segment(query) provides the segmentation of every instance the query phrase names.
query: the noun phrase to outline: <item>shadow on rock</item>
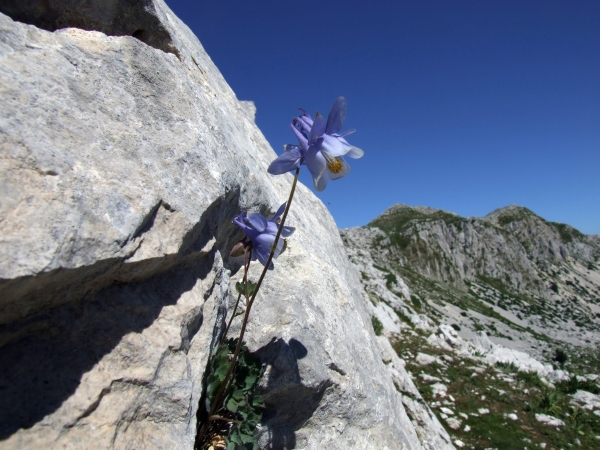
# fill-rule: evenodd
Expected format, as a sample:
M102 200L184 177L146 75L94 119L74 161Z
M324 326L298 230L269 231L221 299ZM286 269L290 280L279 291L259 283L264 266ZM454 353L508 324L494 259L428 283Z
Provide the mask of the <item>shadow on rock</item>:
M199 279L205 278L213 265L215 250L196 261L137 283L117 284L99 292L92 297L69 303L14 323L0 327L0 334L13 336L0 350L0 440L8 437L21 428L29 428L59 408L75 391L81 382L82 375L92 369L106 354L110 353L127 333L139 333L152 324L165 306L175 304L183 293L192 289ZM200 308L197 315L188 323L182 325L182 345L186 345L201 326L202 318Z
M262 425L265 430L260 440L262 448L273 450L286 449L292 449L296 447L296 431L301 428L317 409L327 389L331 384L329 380L314 386L303 385L298 366L298 360L306 357L308 352L305 346L297 340L292 338L287 343L282 339L273 338L267 345L257 350L254 354L263 363L268 365L266 385L261 386L261 392L265 400L266 408L263 414Z

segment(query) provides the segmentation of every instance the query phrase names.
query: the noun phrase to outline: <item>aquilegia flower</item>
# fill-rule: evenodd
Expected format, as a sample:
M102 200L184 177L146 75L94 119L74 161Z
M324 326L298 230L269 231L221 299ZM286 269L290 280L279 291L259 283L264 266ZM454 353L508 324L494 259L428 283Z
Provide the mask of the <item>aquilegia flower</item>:
M277 220L283 213L287 203L283 203L274 216L268 220L261 214L257 212L244 212L233 218L232 222L241 228L247 236L232 250L232 256L239 256L239 249L243 255L243 247L250 247L251 251L251 260L258 259L261 264L265 266L271 252L279 226ZM295 230L294 227L284 226L277 244L274 256L276 259L285 249L286 243L284 239L292 235ZM275 267L272 261L267 269L271 270Z
M364 151L351 145L344 138L353 133L354 129L339 134L345 120L347 105L345 98L341 96L335 101L326 121L318 112L314 120L304 110L302 115L294 118L291 124L292 130L298 139L299 145L284 145L285 153L278 157L268 168L268 172L274 175L286 173L305 164L311 174L315 188L319 191L324 190L328 181L343 177L350 171L350 167L342 156L346 156L357 159L364 155Z

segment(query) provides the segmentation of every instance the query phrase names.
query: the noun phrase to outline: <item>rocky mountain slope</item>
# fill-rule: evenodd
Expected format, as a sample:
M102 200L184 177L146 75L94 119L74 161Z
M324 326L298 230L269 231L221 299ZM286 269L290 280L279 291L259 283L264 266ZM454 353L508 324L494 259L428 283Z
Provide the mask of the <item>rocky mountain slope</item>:
M466 422L467 431L475 426L454 415L449 415L446 394L450 389L459 402L472 401L462 377L484 372L493 378L498 378L486 368L496 364L505 365L517 373L534 373L551 386L552 381L565 383L576 374L595 380L600 368L600 241L597 236L587 236L567 225L549 222L525 208L514 205L496 210L482 218L465 218L433 208L395 205L364 227L342 230L341 235L351 260L359 270L375 329L389 340L409 369L421 371L420 390L445 422L450 433L472 444L494 447L499 443L478 441L458 423ZM438 390L444 393L445 406L432 395L430 386L439 383ZM516 394L525 387L506 389L511 384L498 389ZM456 372L458 362L471 368L461 374ZM436 369L437 374L421 372L424 366ZM495 414L510 414L514 412L499 408ZM442 383L443 379L454 382L447 386ZM595 433L600 437L600 427L596 426ZM592 382L591 390L596 392L597 386ZM486 385L495 386L489 378Z
M47 0L0 2L0 287L0 449L69 448L193 449L206 364L224 329L242 262L228 255L242 235L230 220L244 209L255 209L270 217L287 198L292 176L269 176L265 170L276 155L254 122L254 105L238 100L191 31L160 0L62 1ZM248 326L247 345L267 368L259 388L266 405L260 430L261 448L308 448L436 449L453 448L448 435L428 408L389 343L376 338L363 300L358 273L348 260L334 222L324 205L305 186L298 186L287 224L297 229L286 252L265 279ZM249 279L256 281L255 265Z

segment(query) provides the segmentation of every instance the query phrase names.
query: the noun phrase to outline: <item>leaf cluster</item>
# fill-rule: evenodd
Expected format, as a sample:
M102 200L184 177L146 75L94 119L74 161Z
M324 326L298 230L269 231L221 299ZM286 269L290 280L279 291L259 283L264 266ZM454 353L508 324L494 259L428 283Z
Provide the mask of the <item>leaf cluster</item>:
M242 295L250 297L254 294L257 285L251 281L247 280L247 293L246 290L246 284L243 282L237 282L235 286L237 292Z
M261 396L254 393L261 377L264 372L264 368L258 360L250 353L246 345L242 344L234 374L225 392L222 403L218 407L216 414L221 417L231 420L231 426L226 441L228 450L233 450L237 448L258 449L257 427L261 420L264 403ZM209 367L210 372L207 379L206 409L209 411L227 375L238 340L233 338L220 345L211 360Z

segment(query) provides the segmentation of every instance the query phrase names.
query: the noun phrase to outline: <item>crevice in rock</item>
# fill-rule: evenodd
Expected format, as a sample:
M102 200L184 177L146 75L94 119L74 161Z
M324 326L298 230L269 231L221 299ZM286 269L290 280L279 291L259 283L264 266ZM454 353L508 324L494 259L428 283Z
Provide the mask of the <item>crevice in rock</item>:
M78 0L3 0L0 4L0 11L15 20L52 32L60 29L72 27L90 31L99 31L111 36L131 36L154 48L173 54L181 60L180 55L169 32L158 17L153 0L106 0L102 1Z
M181 247L177 253L131 262L126 261L131 255L125 258L109 258L90 265L74 268L60 268L44 273L7 280L0 279L0 348L9 341L23 334L24 330L17 330L15 335L6 331L11 325L1 326L16 321L27 323L26 317L70 302L78 301L112 285L141 281L179 266L190 264L210 253L229 244L229 235L222 234L224 241L219 244L214 239L221 222L229 222L223 220L222 202L223 198L219 198L204 211L197 224L183 238ZM161 202L150 211L142 227L135 232L139 235L143 234L145 228L150 227L159 207L167 207L167 203ZM226 223L225 227L233 234L233 226Z
M224 282L220 274L224 271L216 252L224 253L238 235L238 230L230 222L237 209L238 189L216 200L206 208L195 226L182 238L178 253L126 263L122 258L103 259L89 266L70 269L60 269L30 277L0 281L0 366L0 441L20 429L30 428L60 407L75 391L81 382L82 375L90 370L128 334L141 332L152 324L165 306L176 304L181 295L195 286L199 279L204 280L211 271L218 270L214 282L203 287L210 292L216 285ZM181 323L181 351L187 351L193 338L203 325L202 307L191 310ZM158 208L173 209L162 201L151 210L140 232L148 227Z
M345 371L340 368L334 363L333 362L328 365L328 367L329 369L338 373L343 376L346 376L347 374Z
M165 306L176 304L181 296L195 286L199 279L205 279L213 268L216 250L202 258L139 282L112 285L81 301L71 302L17 322L0 327L0 331L6 338L0 353L0 440L5 439L20 429L30 428L60 407L76 390L80 384L83 376L120 343L123 337L131 333L139 333L153 324ZM90 415L108 392L104 392L84 413ZM136 380L127 380L127 383L144 383ZM193 328L202 326L192 321Z
M200 329L202 325L204 317L203 314L203 305L196 307L189 312L183 320L181 326L181 344L179 348L175 349L175 351L182 351L187 354L191 344L191 342L196 334Z
M133 240L141 236L152 228L153 225L156 218L157 213L159 209L163 204L161 199L150 211L141 223L136 231L130 237L129 241Z

